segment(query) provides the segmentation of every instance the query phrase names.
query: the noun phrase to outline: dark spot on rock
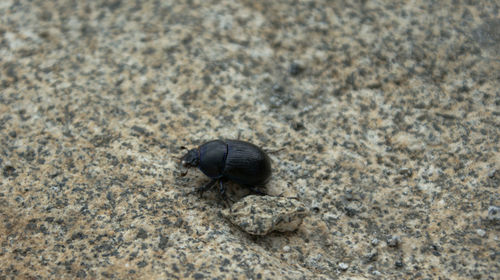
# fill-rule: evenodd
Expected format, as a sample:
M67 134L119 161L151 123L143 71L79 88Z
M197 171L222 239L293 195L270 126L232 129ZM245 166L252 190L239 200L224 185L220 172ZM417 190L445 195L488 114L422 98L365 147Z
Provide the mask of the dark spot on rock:
M39 228L39 232L40 232L46 235L47 234L49 233L48 229L45 225L41 225Z
M318 153L322 153L324 150L324 146L320 144L317 144L316 148L318 152Z
M483 47L493 47L491 48L497 47L497 51L500 44L500 17L495 19L491 19L487 20L479 27L472 32L473 36L479 44Z
M343 142L342 146L348 149L353 150L357 150L357 146L356 143L348 141L344 141L346 142Z
M134 125L134 126L131 127L132 130L142 135L146 135L147 137L148 133L145 128Z
M208 75L204 75L203 78L202 78L205 85L210 85L211 83L211 77Z
M250 224L247 222L243 222L238 225L242 228L247 228Z
M26 160L26 161L31 162L35 159L36 155L34 150L30 147L27 147L26 151L19 153L18 155Z
M273 91L277 93L281 93L285 91L284 90L283 86L282 86L279 84L275 84L272 89L273 89Z
M99 147L106 146L114 139L111 137L113 136L101 134L103 135L98 135L92 138L90 141L95 147Z
M114 196L112 192L108 192L106 196L106 197L111 204L114 204L115 201Z
M48 10L44 10L40 15L41 16L39 16L42 21L50 21L52 18L52 12Z
M398 247L400 245L401 241L400 237L398 236L390 236L387 240L387 245L390 247Z
M344 196L347 201L352 201L354 198L354 194L353 196L352 190L346 190L345 194Z
M39 37L43 39L48 40L50 37L50 33L47 31L43 31L39 33Z
M113 278L115 277L114 274L107 272L101 272L101 275L106 278Z
M17 177L16 169L12 166L8 165L3 168L3 176L6 177Z
M137 257L138 253L139 252L132 252L129 256L129 260L133 260Z
M500 207L496 206L489 206L487 215L487 219L491 222L493 223L497 223L500 222Z
M192 101L197 99L198 94L198 90L192 90L194 91L188 90L186 90L180 97L183 102L183 106L187 107L187 106L191 105Z
M27 224L25 228L26 231L36 231L37 229L37 220L35 219L31 219Z
M12 79L10 80L15 83L16 82L18 81L18 76L16 71L16 67L15 64L11 63L7 63L9 64L5 65L6 69L6 76Z
M95 34L96 31L92 26L85 24L80 28L81 35L84 37L90 37Z
M87 277L87 273L83 270L79 270L76 275L78 278L85 278Z
M355 86L356 78L355 74L354 72L347 76L347 77L345 81L346 85L350 86L354 89L356 89L356 84Z
M470 239L471 243L472 243L476 245L481 245L482 243L481 239L479 238L472 238Z
M81 240L87 238L87 235L86 235L81 232L76 232L78 233L74 233L68 241L70 242L76 240Z
M132 156L128 155L125 160L128 164L132 164L134 162L134 158Z
M355 216L358 212L357 210L351 207L345 207L344 209L346 213L347 216L351 217Z
M136 238L140 239L144 239L148 237L148 233L142 228L141 227L138 231L138 232L136 236Z
M293 62L293 64L292 62L289 68L289 71L290 75L295 76L299 75L301 73L305 70L304 67L297 63Z
M378 255L378 252L374 251L376 252L372 252L364 256L364 258L366 263L371 262L376 260Z
M190 35L186 36L185 38L183 38L181 42L182 42L182 44L186 45L191 43L193 39L194 38Z
M353 228L357 229L361 227L360 226L358 223L352 222L347 222L349 223L347 224Z
M199 119L199 117L196 113L190 112L187 113L187 114L191 119L195 121Z
M203 279L205 278L204 274L199 273L195 273L193 276L194 279Z
M168 242L168 236L161 235L160 238L159 242L158 247L163 250L167 248Z
M112 12L120 7L122 3L121 4L121 0L114 0L116 1L112 1L107 4L107 6Z
M400 168L398 172L399 174L407 177L411 177L413 173L412 169L410 168Z
M143 267L147 266L148 263L145 261L141 261L137 263L137 265L139 268L143 268Z
M464 84L458 88L457 91L459 93L466 93L471 89L466 85Z
M155 53L156 51L156 49L152 47L150 47L146 49L141 53L144 55L150 55Z
M229 259L225 258L222 262L223 267L224 266L227 266L231 264L231 261Z
M98 252L102 253L111 251L113 249L113 245L109 243L106 243L99 245L95 247L97 251Z
M305 127L303 123L301 122L292 122L291 126L295 131L299 131L305 129Z

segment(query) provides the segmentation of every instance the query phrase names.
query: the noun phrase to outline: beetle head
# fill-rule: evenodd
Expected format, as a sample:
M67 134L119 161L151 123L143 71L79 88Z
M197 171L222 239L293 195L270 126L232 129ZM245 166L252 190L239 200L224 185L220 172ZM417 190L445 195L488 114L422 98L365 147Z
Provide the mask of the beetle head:
M184 150L188 150L185 155L180 158L180 162L183 169L180 174L181 178L187 175L189 168L194 167L198 167L200 159L199 154L199 150L197 149L193 149L189 150L186 147L182 146L181 149Z
M198 167L199 163L199 158L198 149L190 149L181 159L181 163L183 167L187 168L194 167Z

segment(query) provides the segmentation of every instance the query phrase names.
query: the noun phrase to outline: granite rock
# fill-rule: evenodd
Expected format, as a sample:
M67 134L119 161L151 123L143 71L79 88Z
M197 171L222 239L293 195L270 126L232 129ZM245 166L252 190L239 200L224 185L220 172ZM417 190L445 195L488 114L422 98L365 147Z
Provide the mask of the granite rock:
M312 1L257 1L239 0L139 1L1 0L0 5L0 279L96 279L100 278L189 279L500 279L500 225L490 207L500 206L500 74L499 1ZM272 154L274 174L264 191L273 196L296 197L310 211L296 231L253 236L233 225L219 213L225 207L216 190L207 192L202 199L189 193L208 179L200 172L192 172L180 179L177 164L181 146L194 146L216 138L239 138L265 148L282 151ZM245 195L245 189L228 182L228 195L236 201ZM389 246L388 239L398 236L398 246Z

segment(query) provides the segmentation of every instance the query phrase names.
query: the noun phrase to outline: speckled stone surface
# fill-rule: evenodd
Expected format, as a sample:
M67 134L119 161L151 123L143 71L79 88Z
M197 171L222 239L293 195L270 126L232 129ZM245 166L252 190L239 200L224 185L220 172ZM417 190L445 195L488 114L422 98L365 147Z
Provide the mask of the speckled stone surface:
M0 13L0 279L20 278L265 279L364 279L496 279L500 278L499 202L500 168L500 5L498 1L204 1L29 1L1 0ZM221 215L224 204L214 190L201 197L188 194L207 180L200 171L179 179L176 158L181 155L180 145L191 147L215 138L238 138L272 149L286 148L272 155L275 173L267 186L267 193L297 198L312 212L295 232L254 237L240 230ZM230 196L239 191L236 185L228 184Z

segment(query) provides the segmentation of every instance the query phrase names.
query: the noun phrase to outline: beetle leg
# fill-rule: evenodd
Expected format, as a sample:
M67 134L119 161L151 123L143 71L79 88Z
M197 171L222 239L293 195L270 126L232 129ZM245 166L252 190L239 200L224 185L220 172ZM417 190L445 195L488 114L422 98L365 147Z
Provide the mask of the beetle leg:
M229 207L227 200L231 201L233 203L235 202L230 198L228 197L226 193L226 189L223 184L223 179L219 180L219 184L220 186L219 190L222 197L227 207Z
M223 184L223 181L221 180L219 180L219 184L220 186L219 190L221 195L224 199L225 200L227 199L226 190Z
M202 186L195 189L194 192L199 193L200 197L202 197L203 193L208 190L216 183L216 179L212 179L211 181Z
M254 186L252 186L248 185L247 187L252 193L262 196L268 195L262 191L258 189Z

